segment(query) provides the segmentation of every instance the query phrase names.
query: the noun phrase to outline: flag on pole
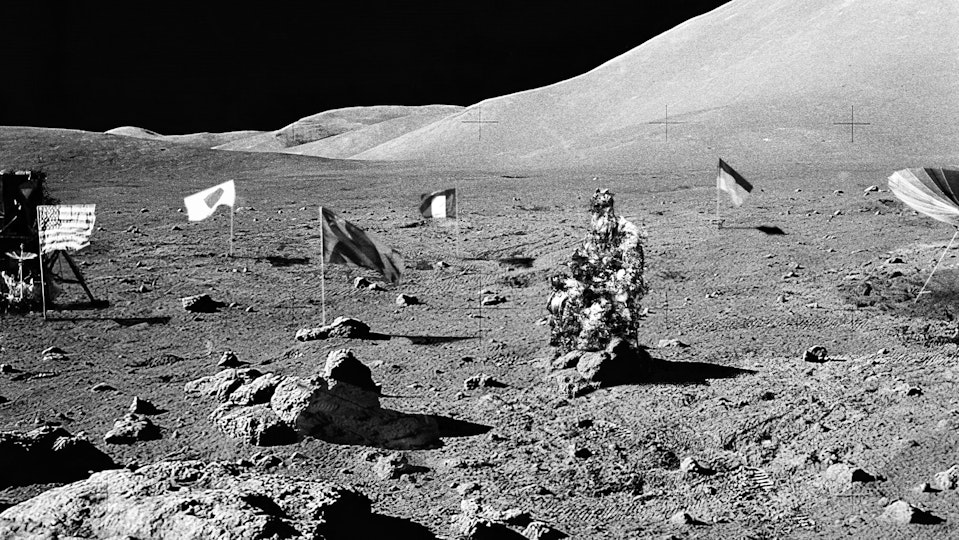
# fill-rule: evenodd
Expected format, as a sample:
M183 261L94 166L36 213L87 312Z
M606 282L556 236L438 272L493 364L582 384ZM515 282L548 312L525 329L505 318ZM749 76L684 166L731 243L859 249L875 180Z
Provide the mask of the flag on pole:
M456 218L456 190L454 188L421 195L420 213L426 218Z
M236 195L234 180L226 182L183 198L188 214L189 221L201 221L211 216L220 205L226 205L234 208Z
M330 263L351 263L378 271L392 283L398 283L402 274L403 266L402 256L397 251L374 240L364 231L326 208L321 207L321 216L323 261Z
M737 172L720 158L718 168L717 189L728 193L734 206L740 207L747 196L754 187Z
M89 239L93 231L95 220L95 205L41 205L37 207L38 229L41 254L68 249L79 250L89 245Z

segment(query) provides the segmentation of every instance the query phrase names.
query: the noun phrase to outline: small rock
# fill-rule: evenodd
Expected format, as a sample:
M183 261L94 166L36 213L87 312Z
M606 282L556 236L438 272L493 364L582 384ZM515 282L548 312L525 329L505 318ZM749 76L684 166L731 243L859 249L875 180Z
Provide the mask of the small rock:
M880 517L881 520L898 524L933 524L940 523L944 520L928 512L921 510L902 500L898 500L886 506Z
M485 374L478 374L480 375L475 375L468 378L464 381L464 390L474 390L478 388L489 387L505 387L506 385L490 376Z
M160 411L151 403L136 396L134 396L131 403L129 410L130 413L150 415L158 414Z
M482 296L481 305L486 306L490 306L497 305L508 301L503 297L495 294L493 295Z
M921 396L923 393L922 389L918 387L909 387L906 391L906 395L909 396Z
M677 512L670 517L669 522L673 525L679 527L701 524L701 522L692 517L689 513L683 510Z
M210 313L214 312L220 307L224 305L222 302L215 301L207 294L202 294L200 295L189 296L180 299L182 307L185 311L196 313Z
M827 361L827 351L825 347L819 346L813 346L805 351L803 359L805 362L822 363Z
M685 457L680 463L680 471L686 474L708 475L713 473L713 470L707 467L702 466L698 461L691 457Z
M689 347L689 345L677 339L660 339L657 346L659 348L685 348Z
M46 349L41 352L41 361L62 361L69 360L69 356L67 355L65 351L58 347L51 347Z
M242 364L239 360L237 355L232 351L224 351L221 355L219 360L217 364L218 367L231 368L236 368L241 366Z
M457 485L456 490L461 496L465 496L473 492L481 490L481 486L476 482L471 481L461 484Z
M401 306L406 306L417 305L421 304L420 300L416 297L411 295L405 294L399 294L395 301L396 305Z
M541 521L531 521L522 532L523 536L529 540L559 540L569 537L566 534Z
M904 263L903 259L900 257L890 257L886 262L886 264L900 264Z
M9 364L0 364L0 373L2 373L7 374L16 372L15 368Z
M443 261L437 261L432 265L433 269L440 270L447 268L451 265Z
M401 453L392 453L388 455L378 458L373 466L373 471L377 477L383 480L392 479L396 479L405 474L416 472L418 468L410 464L407 457Z
M874 192L878 192L879 191L879 187L875 185L871 185L864 189L864 193Z
M179 231L183 229L178 225L173 225L170 229L171 232L175 231Z
M96 392L117 391L114 387L105 383L96 383L90 390Z
M552 370L558 370L574 368L583 354L583 351L575 349L559 357L552 361L551 366Z
M946 470L938 473L934 476L933 486L941 490L955 490L959 484L959 466L953 466Z
M935 488L927 482L920 483L915 489L916 492L925 493L935 493L941 491L941 490Z
M298 341L308 341L331 338L360 338L368 336L370 332L369 326L362 322L356 319L345 317L339 317L330 324L322 327L309 329L302 329L296 332L295 339Z
M139 441L155 440L161 438L160 429L147 418L131 413L116 421L113 428L105 434L104 441L108 444L132 444Z
M580 445L576 443L574 443L569 446L569 454L573 457L579 459L586 459L592 456L592 452L587 448Z
M329 379L347 383L358 387L376 392L380 392L380 387L373 382L371 370L356 357L351 349L341 349L330 352L327 358L324 370L324 376Z

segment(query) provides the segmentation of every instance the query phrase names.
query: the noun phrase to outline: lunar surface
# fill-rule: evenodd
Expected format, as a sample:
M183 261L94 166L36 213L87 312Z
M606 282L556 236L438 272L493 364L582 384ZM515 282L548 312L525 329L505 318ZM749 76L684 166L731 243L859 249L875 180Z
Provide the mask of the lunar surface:
M905 207L885 186L897 168L957 164L959 9L950 1L736 1L698 17L577 78L468 106L361 107L318 114L274 131L163 135L138 126L103 133L24 127L0 127L0 166L45 171L47 194L63 204L97 204L97 221L90 247L73 254L100 305L89 305L79 285L66 284L46 320L38 313L0 315L0 430L22 434L46 425L84 436L117 465L133 471L164 461L230 462L273 477L329 481L364 494L378 518L426 539L461 537L460 518L479 506L509 533L544 539L530 520L574 538L776 538L859 537L944 538L959 535L957 353L959 245L946 249L953 230ZM563 268L589 227L588 199L600 187L615 194L616 212L643 229L648 294L637 340L652 357L644 377L581 393L568 393L559 378L547 322L550 275ZM262 447L224 432L212 416L218 399L186 390L191 382L232 368L295 378L324 377L328 354L346 348L370 370L380 408L433 425L437 443L398 449L394 443L337 442L337 436L303 436ZM403 255L406 271L395 286L365 267L321 264L318 209L329 208ZM231 210L223 206L207 221L187 222L182 197L234 179L234 257L229 257ZM77 480L37 474L38 482L2 482L0 530L21 503ZM134 396L156 407L147 417L159 434L119 445L103 439L129 411ZM738 209L715 189L717 159L723 158L756 187ZM456 188L458 219L426 220L419 213L420 194ZM300 341L296 332L321 326L341 316L368 324L366 335ZM187 312L180 299L205 294L219 305L206 313ZM942 256L926 295L916 296ZM383 286L354 288L356 277Z

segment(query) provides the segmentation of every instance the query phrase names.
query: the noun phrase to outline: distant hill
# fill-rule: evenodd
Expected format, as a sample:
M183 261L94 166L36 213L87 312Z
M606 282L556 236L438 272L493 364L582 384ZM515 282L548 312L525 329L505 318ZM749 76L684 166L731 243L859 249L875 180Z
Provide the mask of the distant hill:
M347 158L383 143L463 110L461 106L432 106L419 108L410 114L371 124L312 142L291 147L281 151L288 153L334 158Z
M616 162L637 164L666 157L698 167L713 162L720 153L744 160L874 159L895 156L933 160L959 158L959 98L959 1L947 0L737 0L686 22L585 74L549 86L485 100L457 115L447 116L355 154L352 158L373 160L490 161L536 165ZM848 125L854 105L859 126L853 143ZM478 120L496 120L481 127L463 120Z
M410 122L396 122L389 131L395 136L403 135L402 126L409 125L408 129L414 129L422 125L416 121L425 116L435 119L460 109L463 107L443 105L430 105L426 106L362 106L337 109L326 111L300 119L276 131L258 134L217 146L216 149L247 151L282 151L343 134L357 131L378 124L408 117L416 117ZM303 154L310 155L322 155L308 149ZM351 154L357 153L346 151Z
M210 148L240 139L247 139L263 132L250 130L218 133L210 133L206 132L181 135L163 135L147 129L131 126L123 126L106 131L105 134L117 135L137 138L171 142L197 148Z

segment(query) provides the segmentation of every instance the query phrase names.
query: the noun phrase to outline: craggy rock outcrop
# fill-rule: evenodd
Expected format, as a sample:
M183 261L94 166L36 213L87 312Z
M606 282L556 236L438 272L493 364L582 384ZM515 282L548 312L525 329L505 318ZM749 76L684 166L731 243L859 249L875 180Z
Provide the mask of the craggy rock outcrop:
M394 449L412 449L436 447L440 445L438 424L434 418L426 415L404 413L380 407L380 387L374 383L370 370L357 359L348 348L330 352L324 370L324 375L307 378L260 373L251 369L224 370L215 375L187 383L184 388L186 392L215 398L222 403L210 416L211 421L225 434L259 446L287 444L303 437L312 437L339 444L358 444Z
M594 351L604 350L613 338L619 337L634 343L640 320L640 302L647 291L644 269L643 235L635 225L614 213L613 195L607 190L597 190L591 200L591 224L582 246L576 249L569 264L570 275L557 275L550 279L554 291L548 303L551 338L550 343L564 353L574 350Z
M187 540L319 539L348 537L344 533L370 519L370 499L354 489L316 480L282 477L253 472L237 465L196 461L158 462L135 471L120 469L96 473L85 480L50 490L0 513L0 529L14 538L32 539L51 538L147 538Z
M128 413L124 416L116 421L113 428L105 434L104 441L109 444L133 444L139 441L146 441L160 439L161 435L160 429L147 417L133 413Z
M73 436L62 428L42 427L24 434L13 432L0 432L0 463L3 467L3 472L0 476L0 488L38 483L69 482L88 477L89 471L97 471L117 467L112 459L98 449L81 435Z

